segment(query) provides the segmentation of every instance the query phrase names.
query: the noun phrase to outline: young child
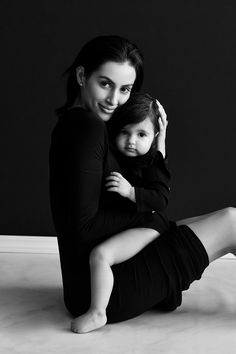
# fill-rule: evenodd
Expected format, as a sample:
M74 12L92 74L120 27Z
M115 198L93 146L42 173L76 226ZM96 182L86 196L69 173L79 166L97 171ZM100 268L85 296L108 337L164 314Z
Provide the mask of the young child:
M163 108L151 96L142 94L134 94L126 103L118 108L109 122L108 129L115 155L122 169L122 173L112 172L106 179L106 187L108 192L118 193L121 197L128 198L138 212L150 212L150 223L141 227L131 228L111 237L93 249L90 255L91 285L91 305L87 313L74 319L71 325L72 331L78 333L86 333L101 327L107 323L106 310L113 287L113 274L111 269L112 265L126 261L135 255L142 249L156 238L169 226L168 221L163 211L167 206L170 188L169 187L170 175L165 162L165 140L167 123Z

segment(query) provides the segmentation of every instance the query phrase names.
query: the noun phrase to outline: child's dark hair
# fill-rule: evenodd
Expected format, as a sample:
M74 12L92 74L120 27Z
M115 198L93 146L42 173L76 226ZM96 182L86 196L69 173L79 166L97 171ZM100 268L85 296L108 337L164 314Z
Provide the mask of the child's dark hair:
M111 140L114 140L124 126L131 124L136 124L144 121L148 116L153 124L155 134L159 132L159 121L160 113L156 99L152 98L149 94L133 93L130 97L126 103L118 107L107 124L108 126L109 133Z
M78 66L84 66L86 79L103 64L109 61L120 63L129 62L131 66L133 66L136 72L136 78L131 92L138 92L141 87L143 80L143 56L138 47L133 43L123 37L112 35L107 36L99 36L94 38L85 44L80 51L71 66L63 73L68 75L67 88L67 99L64 106L56 110L56 113L60 115L68 108L72 106L79 94L80 87L79 87L76 76L76 70Z

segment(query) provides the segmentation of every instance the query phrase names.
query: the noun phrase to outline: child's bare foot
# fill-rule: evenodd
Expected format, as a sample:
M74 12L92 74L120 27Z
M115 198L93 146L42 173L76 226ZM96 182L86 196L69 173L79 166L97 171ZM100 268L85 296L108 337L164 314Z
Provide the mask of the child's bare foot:
M99 311L88 311L88 312L72 320L71 325L71 330L76 333L86 333L92 331L101 327L105 325L107 321L107 319L105 311L103 312Z

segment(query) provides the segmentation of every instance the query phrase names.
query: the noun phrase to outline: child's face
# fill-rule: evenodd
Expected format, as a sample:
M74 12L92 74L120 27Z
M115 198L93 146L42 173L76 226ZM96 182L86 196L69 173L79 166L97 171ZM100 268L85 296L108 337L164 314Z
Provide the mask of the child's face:
M155 136L154 127L149 117L148 117L143 121L136 124L129 124L122 128L120 132L116 138L116 146L120 152L127 156L133 157L146 154L149 150L153 142Z

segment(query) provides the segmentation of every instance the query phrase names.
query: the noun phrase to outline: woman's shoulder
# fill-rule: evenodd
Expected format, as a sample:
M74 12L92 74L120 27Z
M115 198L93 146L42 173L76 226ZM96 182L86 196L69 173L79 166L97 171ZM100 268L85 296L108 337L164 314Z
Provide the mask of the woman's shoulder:
M99 116L92 112L86 110L80 107L72 107L74 108L67 109L64 114L59 117L58 125L58 129L65 139L67 136L69 140L73 138L77 140L78 139L87 137L95 140L103 140L107 135L105 123Z
M99 129L99 131L105 130L105 124L98 115L81 107L77 106L67 109L67 110L63 116L61 118L64 124L73 127L74 129L79 128L80 130L86 129L84 130L91 129Z
M93 146L102 144L103 145L107 143L107 135L105 123L101 119L101 118L92 112L86 110L80 107L75 107L66 110L64 114L59 117L58 123L54 130L54 134L64 143L62 144L77 145L92 144Z

